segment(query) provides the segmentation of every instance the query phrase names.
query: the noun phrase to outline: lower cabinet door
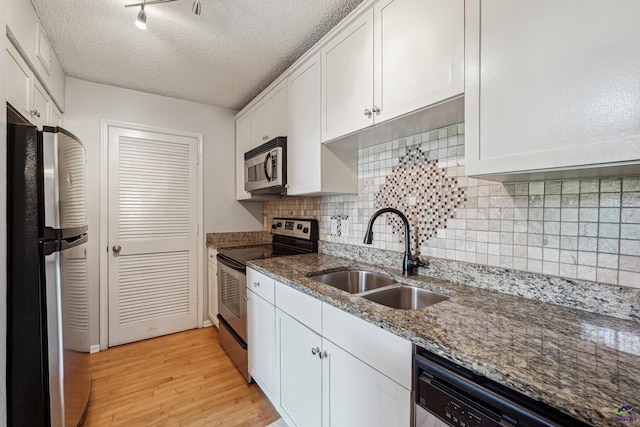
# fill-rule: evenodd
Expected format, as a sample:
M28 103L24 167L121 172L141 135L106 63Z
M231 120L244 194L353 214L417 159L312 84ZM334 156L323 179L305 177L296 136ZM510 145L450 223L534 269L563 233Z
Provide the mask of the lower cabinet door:
M277 324L280 359L280 406L296 427L320 427L322 423L322 360L319 355L322 347L322 340L319 335L281 311L277 310Z
M410 427L411 395L409 391L336 345L325 339L322 346L327 355L323 359L323 391L324 403L323 412L324 420L323 427Z
M275 314L275 306L250 291L247 292L248 300L248 336L249 370L250 374L273 403L277 395L276 357Z

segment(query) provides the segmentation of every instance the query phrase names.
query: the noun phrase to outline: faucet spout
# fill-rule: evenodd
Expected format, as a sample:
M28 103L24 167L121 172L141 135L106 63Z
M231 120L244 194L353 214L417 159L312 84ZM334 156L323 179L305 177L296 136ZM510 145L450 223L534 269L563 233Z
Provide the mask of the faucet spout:
M372 244L373 240L373 224L379 216L385 213L393 213L399 216L403 222L404 226L405 240L405 252L403 262L403 275L413 275L415 267L425 265L417 258L412 260L410 248L410 229L408 220L402 212L393 208L382 208L373 214L369 221L363 243L368 244Z

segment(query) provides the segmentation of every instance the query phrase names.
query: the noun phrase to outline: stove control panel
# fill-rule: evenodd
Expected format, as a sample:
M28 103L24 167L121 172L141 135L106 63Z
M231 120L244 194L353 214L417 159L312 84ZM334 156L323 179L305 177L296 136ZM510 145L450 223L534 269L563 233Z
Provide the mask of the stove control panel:
M318 240L318 224L316 220L310 219L298 219L278 218L274 218L272 222L271 233L275 235L291 237L308 240Z

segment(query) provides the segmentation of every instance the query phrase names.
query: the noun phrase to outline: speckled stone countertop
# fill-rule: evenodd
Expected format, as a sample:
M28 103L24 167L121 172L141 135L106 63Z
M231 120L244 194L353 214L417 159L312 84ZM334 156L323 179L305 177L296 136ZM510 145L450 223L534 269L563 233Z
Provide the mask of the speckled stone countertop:
M218 248L243 246L259 244L266 244L271 243L272 237L269 232L259 231L254 232L231 232L211 233L207 233L207 246L216 249Z
M416 276L409 278L401 276L400 271L374 266L324 254L309 254L252 261L249 266L281 282L409 340L414 343L476 372L597 426L619 426L626 423L616 420L615 409L621 405L640 406L640 323L619 319L446 281ZM447 300L418 311L391 309L308 278L313 273L330 272L354 267L390 274L400 281L452 296Z

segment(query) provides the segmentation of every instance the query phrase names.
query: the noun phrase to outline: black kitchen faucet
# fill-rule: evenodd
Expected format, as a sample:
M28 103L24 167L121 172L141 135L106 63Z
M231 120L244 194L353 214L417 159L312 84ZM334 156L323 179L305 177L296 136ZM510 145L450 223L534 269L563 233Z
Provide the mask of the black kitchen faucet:
M370 219L368 224L363 243L368 244L372 244L373 238L373 232L372 228L375 221L379 216L385 213L394 213L400 217L404 224L405 238L405 251L403 261L403 275L415 275L415 268L421 266L425 266L417 256L415 259L411 257L410 246L410 229L408 220L402 212L393 208L383 208L374 213Z

